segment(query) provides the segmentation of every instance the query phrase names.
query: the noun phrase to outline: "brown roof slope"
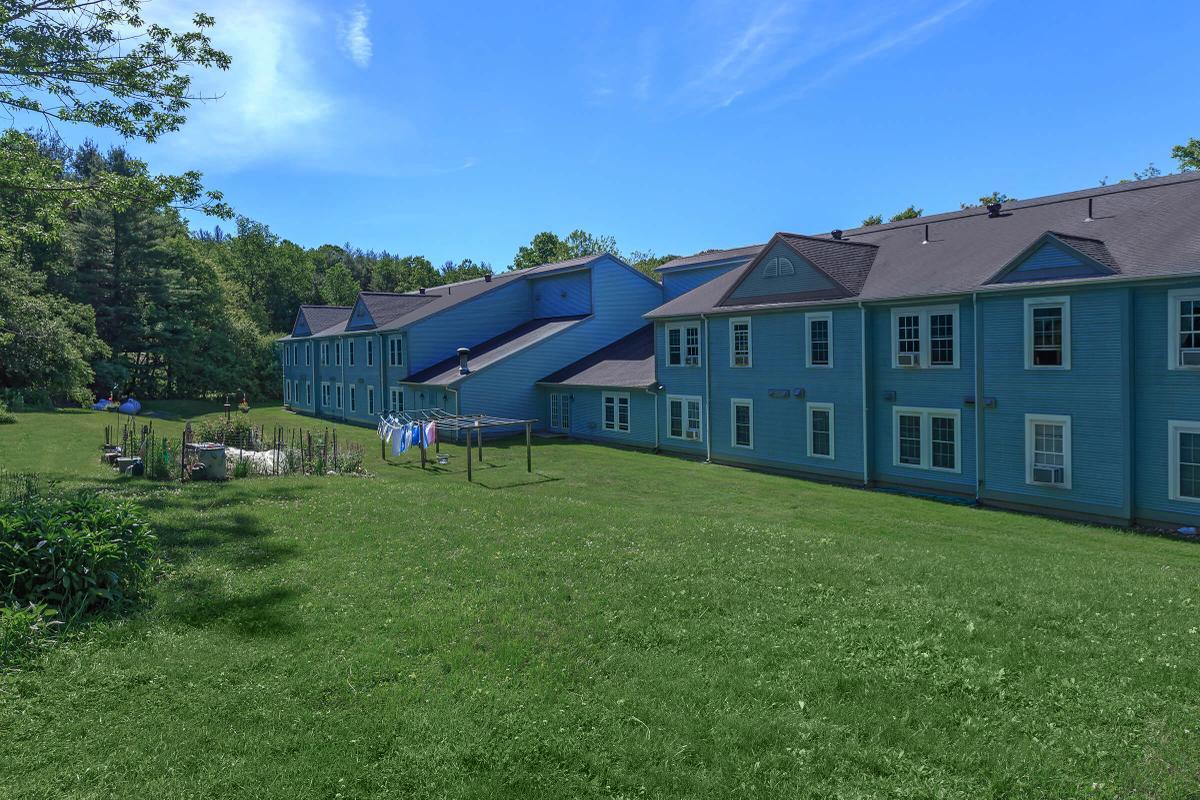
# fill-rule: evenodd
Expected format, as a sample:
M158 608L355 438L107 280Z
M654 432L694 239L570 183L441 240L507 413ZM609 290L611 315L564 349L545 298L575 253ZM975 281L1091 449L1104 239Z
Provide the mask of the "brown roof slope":
M403 383L420 383L439 386L452 385L474 373L582 322L589 315L537 319L523 324L471 348L468 363L470 371L466 376L460 373L458 355L447 358L404 379Z
M648 325L547 376L538 382L573 386L643 388L656 384L654 356L654 325Z
M878 250L857 296L863 300L895 299L970 292L983 287L999 270L1048 231L1064 237L1102 242L1106 253L1088 253L1102 263L1118 265L1121 273L1105 280L1200 273L1200 174L1186 174L1078 191L1006 204L999 217L989 217L986 209L972 209L913 220L845 231L845 240L878 246ZM649 313L648 318L712 312L723 296L749 265L709 282ZM1092 221L1087 220L1089 197L1092 201ZM926 224L929 228L929 242L924 245ZM830 236L809 237L833 241Z

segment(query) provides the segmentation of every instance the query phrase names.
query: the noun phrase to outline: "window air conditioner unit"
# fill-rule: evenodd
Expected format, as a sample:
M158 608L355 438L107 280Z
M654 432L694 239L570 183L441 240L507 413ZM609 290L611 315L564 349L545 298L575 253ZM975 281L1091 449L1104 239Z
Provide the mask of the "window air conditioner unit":
M899 353L897 356L897 362L900 367L912 368L920 366L920 361L919 354L915 353Z
M699 430L694 428L688 428L685 433L685 438L689 440L699 440Z
M699 356L688 356L685 360L685 365L690 366L699 366Z
M1200 367L1200 349L1186 349L1181 352L1181 365L1191 367Z
M1065 481L1065 471L1063 467L1034 467L1032 473L1034 482L1045 484L1063 484Z

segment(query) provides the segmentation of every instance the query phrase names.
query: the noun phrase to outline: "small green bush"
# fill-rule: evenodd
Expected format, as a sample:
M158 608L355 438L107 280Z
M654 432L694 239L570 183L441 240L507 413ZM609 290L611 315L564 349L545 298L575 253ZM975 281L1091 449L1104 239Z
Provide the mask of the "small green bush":
M53 496L37 493L0 503L0 603L45 604L67 617L121 606L138 597L151 576L156 540L134 504L114 497L85 492L67 496Z
M17 418L9 409L6 403L2 400L0 400L0 424L13 424L17 422Z
M55 619L57 612L44 604L31 604L25 605L0 605L0 664L10 664L31 653L46 642L46 634L61 623Z
M49 392L42 389L0 389L0 402L12 410L20 412L27 411L36 411L53 410L54 406Z
M201 420L196 427L193 437L193 441L200 442L217 442L243 449L257 450L261 448L258 441L258 431L247 421L234 416L228 424L223 418L210 418Z

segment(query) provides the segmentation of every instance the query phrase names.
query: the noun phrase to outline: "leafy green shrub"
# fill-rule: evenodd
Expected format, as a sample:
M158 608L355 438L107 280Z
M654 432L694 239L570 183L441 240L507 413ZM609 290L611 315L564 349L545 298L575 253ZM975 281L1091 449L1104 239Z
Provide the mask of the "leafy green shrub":
M62 623L54 619L58 613L44 604L31 604L25 605L0 605L0 664L9 664L30 653L45 641L45 636L52 628Z
M13 424L17 422L17 418L9 409L6 403L2 400L0 400L0 424Z
M228 424L223 418L210 418L201 420L196 427L193 437L193 441L200 442L217 442L244 449L260 449L258 439L258 431L247 421L234 416Z
M28 411L53 410L54 406L49 392L43 389L10 389L0 389L0 402L13 411L22 412Z
M68 617L123 605L139 596L151 574L156 540L134 504L113 497L86 492L68 496L53 496L38 493L0 503L0 602L24 604L46 604Z

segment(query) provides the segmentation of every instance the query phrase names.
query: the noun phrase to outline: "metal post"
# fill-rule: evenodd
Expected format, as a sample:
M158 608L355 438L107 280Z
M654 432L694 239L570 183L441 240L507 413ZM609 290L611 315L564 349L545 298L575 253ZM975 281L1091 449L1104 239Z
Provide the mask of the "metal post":
M478 457L481 465L484 459L483 446L482 428L478 427L479 425L478 420L476 423L476 431L475 433L478 451Z
M527 456L527 473L532 473L531 448L531 423L525 423L525 433Z
M472 454L471 427L466 428L467 436L467 447L466 451L467 459L467 473L469 482L473 481L472 464Z
M427 449L423 426L419 423L417 423L420 434L420 443L421 467L423 471L426 467L427 453Z

